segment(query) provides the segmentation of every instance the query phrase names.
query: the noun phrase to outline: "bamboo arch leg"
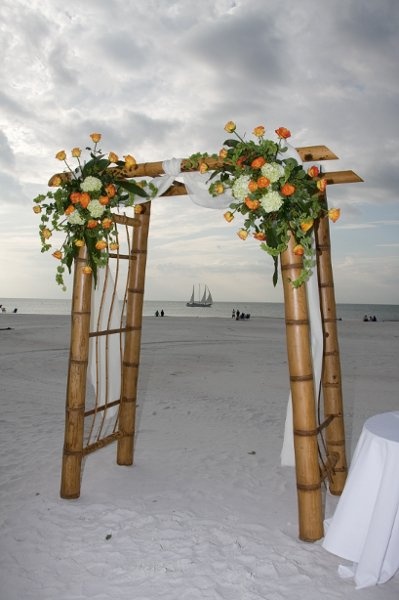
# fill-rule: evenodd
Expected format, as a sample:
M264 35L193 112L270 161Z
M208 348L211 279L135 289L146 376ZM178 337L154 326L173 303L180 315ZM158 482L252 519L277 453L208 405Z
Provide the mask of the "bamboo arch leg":
M142 213L138 214L139 225L134 232L129 271L126 319L126 326L131 329L126 332L123 361L120 411L119 416L119 431L121 435L117 444L117 465L132 465L134 458L134 443L136 404L141 342L142 319L147 251L147 246L150 218L150 201L141 205Z
M86 388L86 382L89 346L92 276L83 273L82 268L86 263L86 250L82 248L75 262L72 303L72 310L71 337L66 400L65 433L63 455L60 494L62 498L71 499L80 497L81 468L84 430L84 419Z
M281 254L281 266L284 294L287 348L293 411L294 441L299 515L299 538L305 541L315 541L324 536L321 488L321 478L318 459L317 432L313 370L306 290L305 285L295 289L290 282L299 276L302 263L302 259L293 253L294 239L292 234L287 250Z
M336 309L334 290L333 273L331 261L330 236L328 217L322 217L317 224L315 231L320 303L322 319L324 340L324 347L322 381L324 401L324 418L334 415L333 419L326 429L326 434L327 451L330 456L335 456L337 460L331 475L329 486L330 492L335 495L341 494L345 484L347 473L347 466L345 448L345 438L340 360L337 330ZM327 200L325 194L320 194L320 200L323 207L327 209Z

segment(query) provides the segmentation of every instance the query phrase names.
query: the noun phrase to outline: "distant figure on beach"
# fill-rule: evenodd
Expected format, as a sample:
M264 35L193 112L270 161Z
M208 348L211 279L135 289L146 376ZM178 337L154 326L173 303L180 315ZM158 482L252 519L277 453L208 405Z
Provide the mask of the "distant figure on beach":
M155 315L157 317L159 317L159 312L160 311L156 310Z
M367 315L364 315L363 320L364 322L368 322L368 320L369 320Z
M16 314L18 310L18 308L14 308L13 311L14 314Z
M162 308L160 313L161 317L165 316L163 315L165 314L163 309Z
M374 322L378 321L377 320L377 319L375 315L372 317L370 317L370 320Z
M6 308L3 306L2 306L1 310L4 314L6 312Z
M234 319L236 315L235 309L233 309L232 312L232 318Z
M236 320L239 320L240 318L240 312L237 308L236 313Z

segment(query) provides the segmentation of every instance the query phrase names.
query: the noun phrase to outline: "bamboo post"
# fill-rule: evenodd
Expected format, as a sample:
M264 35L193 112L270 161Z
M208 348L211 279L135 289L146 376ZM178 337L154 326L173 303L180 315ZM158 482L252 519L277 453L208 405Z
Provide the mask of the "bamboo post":
M127 331L125 337L122 374L121 401L119 416L119 431L121 435L117 443L117 465L132 465L134 458L134 444L137 386L141 345L142 316L143 308L148 237L150 218L150 207L152 203L148 202L140 205L142 212L136 215L140 224L134 231L128 278L127 291L126 323Z
M281 270L284 294L287 349L293 412L294 443L299 516L299 538L305 541L315 541L323 537L323 516L321 490L321 478L318 459L317 432L314 382L306 288L303 284L300 288L294 288L291 282L299 276L302 265L302 258L294 254L295 239L291 234L288 247L281 255Z
M337 461L332 471L329 483L329 491L336 496L341 494L345 484L347 473L347 466L345 448L345 440L341 372L337 326L336 307L331 256L330 234L328 216L323 216L318 221L315 228L315 236L319 292L324 342L322 382L324 401L324 415L327 419L330 415L334 417L326 429L326 442L328 455L337 457ZM324 209L328 209L326 194L320 192L320 201Z
M78 498L80 494L81 468L83 452L84 420L87 368L88 362L92 282L92 275L83 273L82 267L86 264L86 249L82 248L75 260L71 320L71 338L67 384L65 430L60 494L62 498L69 499Z

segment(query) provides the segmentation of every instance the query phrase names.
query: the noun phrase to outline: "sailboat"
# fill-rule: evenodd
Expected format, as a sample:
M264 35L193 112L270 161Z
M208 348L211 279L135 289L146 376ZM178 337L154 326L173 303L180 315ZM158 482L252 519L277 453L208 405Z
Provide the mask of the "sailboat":
M205 286L201 297L201 293L200 287L199 285L199 291L198 300L195 300L195 289L193 284L192 294L190 300L186 304L186 306L191 307L211 307L213 303L212 295L208 287L205 284Z

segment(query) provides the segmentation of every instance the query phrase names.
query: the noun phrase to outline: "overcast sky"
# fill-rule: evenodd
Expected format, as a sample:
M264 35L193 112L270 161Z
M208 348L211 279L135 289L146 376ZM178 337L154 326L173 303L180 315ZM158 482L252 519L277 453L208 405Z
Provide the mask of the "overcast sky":
M328 187L329 207L341 207L341 219L331 228L336 297L338 302L399 304L399 135L399 1L393 0L161 0L4 0L0 3L1 45L0 217L1 243L0 297L66 297L54 281L55 258L40 252L37 216L32 213L32 197L47 190L47 179L60 168L54 153L88 145L90 132L102 132L102 150L134 155L138 162L184 157L198 151L217 152L226 137L223 128L228 119L236 122L240 132L249 134L255 126L263 124L271 138L277 126L291 129L293 146L326 144L340 159L323 163L326 171L353 169L365 182ZM216 301L282 301L282 289L271 286L272 260L252 238L244 242L236 236L237 221L227 225L220 212L196 206L186 197L153 201L146 289L147 300L187 300L193 283L207 282Z

